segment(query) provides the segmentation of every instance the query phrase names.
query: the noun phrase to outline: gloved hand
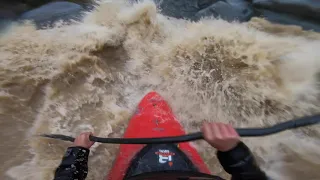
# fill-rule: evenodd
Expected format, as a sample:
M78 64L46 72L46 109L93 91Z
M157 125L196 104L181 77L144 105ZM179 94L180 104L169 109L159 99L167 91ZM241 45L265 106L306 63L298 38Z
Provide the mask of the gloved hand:
M76 138L73 144L73 146L79 146L85 148L90 149L90 147L96 142L93 142L89 140L89 136L93 134L90 132L85 132L83 133L82 133L78 136Z
M237 145L240 141L240 137L236 131L230 124L218 123L210 123L206 122L204 123L203 124L202 130L204 137L204 138L208 143L219 151L225 152L230 150L237 146Z

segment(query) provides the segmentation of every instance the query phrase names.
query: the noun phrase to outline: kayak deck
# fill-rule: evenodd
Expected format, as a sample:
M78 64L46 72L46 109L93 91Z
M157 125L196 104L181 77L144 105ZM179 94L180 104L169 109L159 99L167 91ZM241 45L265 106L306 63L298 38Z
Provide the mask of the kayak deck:
M170 107L167 103L158 93L154 92L150 92L141 100L135 113L131 119L125 133L123 137L126 138L150 138L163 137L184 135L186 134L183 128L174 115ZM109 180L122 180L126 174L128 168L132 160L141 149L145 147L145 145L129 144L120 145L119 153L109 174L108 177ZM200 172L210 174L209 170L196 150L188 141L184 143L179 143L178 146L180 150L186 154L186 155L198 169Z

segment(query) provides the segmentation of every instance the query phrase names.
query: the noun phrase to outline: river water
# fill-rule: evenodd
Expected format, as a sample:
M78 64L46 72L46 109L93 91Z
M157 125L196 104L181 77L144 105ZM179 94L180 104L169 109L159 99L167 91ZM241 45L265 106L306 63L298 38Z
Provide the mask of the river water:
M55 28L44 30L37 30L32 24L16 25L0 37L0 111L1 143L0 159L3 165L0 170L1 179L37 180L52 179L54 171L70 143L36 137L41 133L58 133L74 136L83 131L92 131L99 137L121 137L127 123L141 98L150 91L157 91L168 101L177 117L188 132L198 131L203 120L231 123L236 127L261 127L303 116L320 113L319 83L320 61L320 34L303 31L299 28L271 24L257 17L245 24L230 23L217 19L206 19L196 22L173 19L161 15L153 2L144 2L133 6L117 1L104 4L86 16L83 22L72 25L57 24ZM319 179L320 157L320 126L313 126L292 131L288 131L267 137L242 139L252 150L262 168L273 178L286 180ZM116 155L118 146L101 144L96 143L92 149L89 161L89 174L87 179L103 179L107 174ZM214 174L229 178L215 158L215 151L204 142L193 142Z

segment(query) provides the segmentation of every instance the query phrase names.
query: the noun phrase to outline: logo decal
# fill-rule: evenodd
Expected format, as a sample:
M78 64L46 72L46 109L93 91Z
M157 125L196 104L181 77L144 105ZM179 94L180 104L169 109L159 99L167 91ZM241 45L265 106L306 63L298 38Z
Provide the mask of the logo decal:
M168 163L170 167L173 165L173 156L176 154L172 152L169 151L171 150L162 150L160 148L158 152L155 152L155 154L159 156L159 163L164 164L164 163Z

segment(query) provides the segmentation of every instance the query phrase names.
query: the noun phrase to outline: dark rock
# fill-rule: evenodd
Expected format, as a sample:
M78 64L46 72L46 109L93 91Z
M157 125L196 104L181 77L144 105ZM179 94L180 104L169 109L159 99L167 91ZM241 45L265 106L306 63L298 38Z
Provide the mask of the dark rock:
M10 19L0 18L0 33L4 32L7 28L8 27L12 24L13 21Z
M26 3L33 7L37 7L42 5L48 3L52 2L54 0L24 0L25 2ZM20 1L22 0L17 0Z
M25 4L24 3L12 2L0 2L0 8L1 6L0 13L0 18L10 19L14 19L18 17L19 15L20 14L25 11L28 10L29 7Z
M15 19L17 16L17 14L13 11L5 9L3 10L1 10L0 13L0 18L2 18Z
M50 26L56 22L61 20L64 21L69 22L72 20L80 20L82 16L82 14L84 10L80 5L74 3L66 2L53 2L27 12L22 14L21 18L19 19L24 20L33 20L38 27L46 26Z
M63 0L10 0L13 1L23 2L29 5L30 6L35 8L46 4L52 2L58 2ZM81 5L85 5L90 4L94 2L94 0L64 0L66 1L74 3Z
M195 15L197 19L210 16L219 17L225 20L230 21L234 21L236 20L241 22L246 21L248 21L253 15L253 11L249 3L245 1L241 0L227 0L225 1L219 1L213 4L206 8L201 10Z
M285 13L290 13L294 15L301 16L307 18L315 19L320 21L320 0L253 0L253 5L260 8L267 9L274 11Z
M168 16L177 18L194 19L197 12L221 0L154 0L154 1L158 6L161 10L161 13ZM137 2L137 0L130 0L133 2Z
M180 18L193 19L195 14L200 10L199 6L198 5L198 1L196 0L164 0L158 1L160 0L156 1L156 2L160 8L162 14L173 17L178 18Z
M276 23L287 25L295 25L300 26L305 30L313 30L317 32L320 32L320 24L316 21L304 19L296 16L283 13L272 12L272 11L260 9L258 10L257 10L260 14L260 15L266 19L271 22Z
M1 9L0 10L0 32L2 32L6 30L12 23L15 20L19 17L19 14L27 10L28 8L28 6L26 4L18 2L2 2L1 0L0 5Z
M183 18L193 20L198 20L203 17L213 16L216 17L220 17L223 19L230 21L238 20L241 21L245 21L250 19L253 13L253 11L249 3L243 0L223 0L225 1L219 0L154 0L160 9L162 14L173 17L178 18Z
M220 0L198 0L198 7L201 9L207 8L209 6L219 1Z

